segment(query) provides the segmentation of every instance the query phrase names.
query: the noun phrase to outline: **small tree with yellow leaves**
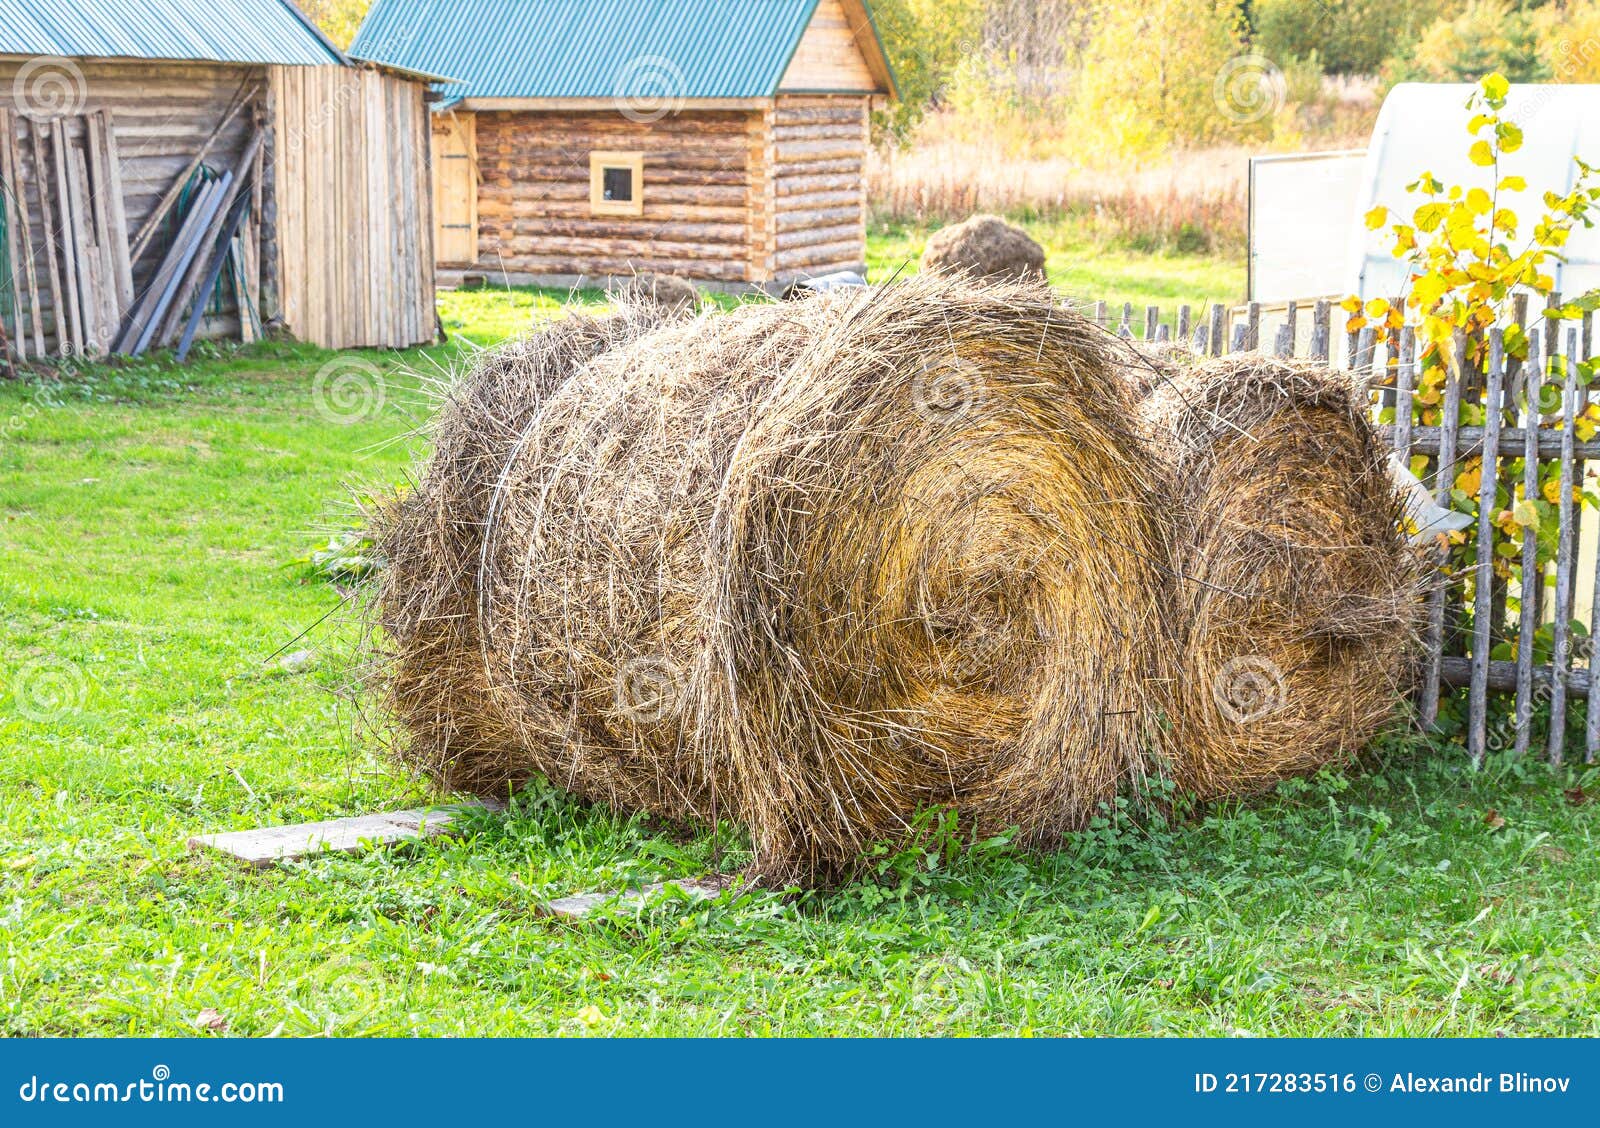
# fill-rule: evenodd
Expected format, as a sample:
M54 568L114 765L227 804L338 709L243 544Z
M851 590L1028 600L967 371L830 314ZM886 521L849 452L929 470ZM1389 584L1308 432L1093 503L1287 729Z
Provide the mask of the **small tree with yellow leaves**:
M1567 193L1545 192L1543 215L1523 238L1521 218L1502 203L1502 194L1527 190L1523 176L1502 173L1502 159L1523 147L1523 130L1504 115L1509 85L1502 75L1485 76L1467 103L1470 162L1491 171L1492 188L1447 186L1426 171L1406 191L1422 198L1408 217L1394 218L1386 206L1375 207L1364 217L1368 229L1388 227L1394 238L1393 254L1410 266L1403 292L1393 300L1348 298L1343 304L1351 332L1371 325L1392 347L1407 317L1416 325L1419 371L1412 403L1415 421L1427 426L1441 423L1446 378L1456 359L1455 339L1464 340L1460 424L1481 426L1487 410L1479 382L1488 360L1489 329L1501 324L1506 358L1525 361L1530 351L1526 328L1507 321L1517 291L1548 296L1555 286L1550 270L1577 225L1593 226L1591 211L1600 200L1600 188L1592 185L1597 170L1578 158L1575 182ZM1560 499L1559 467L1545 464L1535 497L1524 497L1522 462L1516 459L1501 480L1493 512L1487 515L1506 535L1493 564L1501 579L1521 578L1517 543L1524 528L1538 531L1540 573L1556 550L1555 508ZM1465 460L1449 494L1453 508L1477 518L1482 458ZM1600 291L1546 310L1546 318L1573 320L1600 304ZM1469 567L1476 535L1472 527L1449 535L1452 566ZM1574 426L1578 436L1587 441L1600 429L1600 405L1591 405ZM1560 388L1551 380L1533 410L1548 415L1560 410ZM1595 375L1593 361L1578 365L1578 380L1586 387ZM1600 499L1580 491L1578 503L1596 507ZM1416 456L1412 469L1421 475L1426 469L1426 457Z

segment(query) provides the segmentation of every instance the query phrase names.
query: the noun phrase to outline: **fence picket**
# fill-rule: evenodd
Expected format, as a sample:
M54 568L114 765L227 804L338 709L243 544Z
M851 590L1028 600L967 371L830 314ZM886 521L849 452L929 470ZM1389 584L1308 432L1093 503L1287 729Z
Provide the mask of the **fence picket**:
M1261 306L1259 302L1252 301L1247 304L1245 349L1254 351L1260 349L1260 334Z
M1469 695L1468 750L1473 766L1481 766L1487 750L1487 706L1494 582L1493 562L1495 525L1490 517L1496 498L1503 375L1503 334L1499 328L1491 331L1485 405L1485 430L1478 501L1478 533L1475 566L1473 638Z
M1396 371L1396 407L1394 441L1395 450L1408 465L1410 459L1413 429L1413 384L1415 349L1415 329L1409 325L1402 328L1400 336L1399 359Z
M1213 356L1220 356L1224 354L1225 340L1225 329L1226 309L1221 303L1213 303L1211 312L1209 348L1209 354Z
M1375 349L1375 331L1371 326L1361 329L1357 339L1356 347L1353 351L1353 368L1364 380L1371 380Z
M1190 304L1182 304L1179 308L1177 324L1175 334L1177 340L1186 341L1191 338L1191 319L1192 313Z
M1310 345L1310 359L1325 364L1329 362L1331 342L1331 303L1326 300L1318 300L1314 307L1312 335Z
M1534 635L1538 625L1544 575L1537 565L1537 532L1531 528L1524 528L1521 561L1522 570L1518 638L1514 752L1519 758L1527 753L1530 744L1532 717ZM1537 333L1528 335L1528 356L1524 366L1526 406L1524 414L1524 499L1531 501L1538 496L1541 368L1538 356Z
M1453 363L1447 366L1441 424L1440 449L1435 474L1434 492L1436 504L1443 508L1449 508L1450 493L1454 480L1456 440L1466 338L1458 332L1453 349ZM1436 583L1429 595L1426 632L1427 660L1419 711L1423 726L1431 729L1437 720L1447 597L1446 583Z
M1159 321L1159 306L1147 306L1145 313L1145 327L1144 340L1153 341L1156 335L1156 327Z
M1577 330L1568 329L1566 349L1557 372L1563 371L1561 453L1559 465L1558 544L1556 564L1555 617L1552 623L1553 652L1552 667L1551 720L1548 743L1548 757L1552 766L1561 766L1564 756L1566 696L1567 692L1566 675L1571 669L1571 646L1570 623L1572 608L1573 570L1575 550L1574 493L1574 428L1576 416L1577 372L1574 357L1577 347Z

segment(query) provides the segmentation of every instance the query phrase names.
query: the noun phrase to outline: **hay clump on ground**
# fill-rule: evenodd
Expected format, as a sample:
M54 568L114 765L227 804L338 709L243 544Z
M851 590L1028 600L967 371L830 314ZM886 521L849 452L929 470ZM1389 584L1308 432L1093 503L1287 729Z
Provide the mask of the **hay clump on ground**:
M661 329L599 356L545 394L516 444L479 469L436 460L387 528L383 548L400 565L384 577L376 603L395 667L430 674L389 681L389 704L405 730L401 757L447 787L496 792L539 773L587 799L674 819L736 818L749 826L756 852L753 875L773 885L842 877L867 844L900 836L920 807L951 805L978 834L1019 827L1022 843L1042 846L1077 828L1141 770L1151 733L1150 671L1159 661L1160 537L1130 403L1110 382L1102 337L1090 322L1055 308L1035 291L919 278L890 287L760 305ZM500 402L508 393L480 386L537 383L514 354L472 373L459 397ZM477 515L444 547L437 531L455 510ZM458 446L459 411L440 419L440 450ZM430 607L473 608L460 625L426 613ZM489 701L489 729L459 714Z
M1044 282L1045 250L1023 230L994 215L976 215L959 223L941 229L930 235L921 260L923 271L950 276L964 275L976 279L1016 282Z
M1144 402L1143 413L1163 452L1175 530L1172 559L1179 602L1174 626L1182 662L1170 705L1177 784L1205 798L1245 794L1358 753L1400 698L1420 602L1416 561L1399 528L1399 501L1383 449L1367 420L1364 388L1356 388L1347 376L1313 364L1246 354L1172 368Z
M692 282L678 275L659 273L637 273L621 286L617 294L618 300L626 305L637 306L645 305L658 307L670 316L694 312L698 307L701 297Z

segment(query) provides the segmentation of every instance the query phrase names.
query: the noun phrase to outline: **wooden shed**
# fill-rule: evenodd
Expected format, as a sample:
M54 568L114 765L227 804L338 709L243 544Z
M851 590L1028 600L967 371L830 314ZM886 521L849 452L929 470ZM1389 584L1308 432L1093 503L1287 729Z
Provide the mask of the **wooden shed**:
M0 317L13 355L24 359L103 354L177 345L187 336L250 340L275 329L326 347L409 346L433 340L435 332L427 77L354 62L339 52L289 0L0 0Z
M594 284L644 271L672 272L725 289L780 286L800 277L865 268L865 172L871 106L895 95L894 78L864 0L377 0L350 50L358 58L449 76L433 118L435 243L442 276L471 272L510 282L552 285Z

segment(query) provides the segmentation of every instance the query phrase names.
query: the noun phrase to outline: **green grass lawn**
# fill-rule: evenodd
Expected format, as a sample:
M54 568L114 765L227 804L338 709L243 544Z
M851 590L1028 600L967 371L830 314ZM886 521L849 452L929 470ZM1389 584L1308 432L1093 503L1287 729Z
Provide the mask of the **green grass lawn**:
M1164 321L1172 321L1182 303L1197 307L1212 302L1231 304L1245 300L1246 276L1244 257L1189 255L1166 252L1143 252L1108 246L1082 222L1071 218L1029 225L1031 233L1047 249L1046 270L1052 287L1069 299L1083 304L1106 300L1116 310L1124 303L1132 303L1138 311L1141 325L1145 306L1160 305ZM931 229L912 225L875 223L869 231L868 268L873 281L883 280L897 273L914 273Z
M1027 856L997 846L881 857L879 879L796 900L759 893L696 906L671 901L574 927L536 915L539 899L709 870L714 844L579 806L547 788L528 792L508 815L479 817L462 839L250 871L184 849L187 835L404 807L425 798L361 737L342 691L356 634L333 589L292 566L355 483L395 481L412 453L405 436L429 410L423 386L538 312L557 314L562 296L522 291L443 295L452 345L398 354L333 354L277 344L218 353L180 370L159 362L85 371L58 383L0 384L0 1034L1049 1034L1600 1033L1600 862L1596 826L1595 777L1498 762L1481 775L1462 770L1461 752L1389 740L1356 769L1286 786L1264 800L1141 828L1116 811L1052 856ZM1197 260L1161 285L1180 289L1234 268ZM305 648L316 658L294 673L276 655ZM1155 263L1127 265L1129 279L1156 273ZM225 1028L194 1025L208 1009ZM877 242L876 264L899 253Z

